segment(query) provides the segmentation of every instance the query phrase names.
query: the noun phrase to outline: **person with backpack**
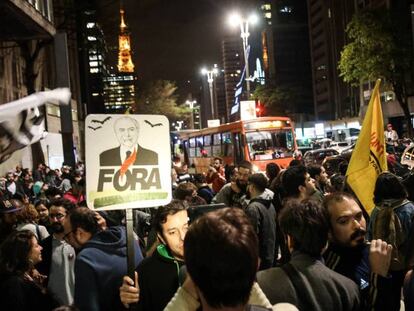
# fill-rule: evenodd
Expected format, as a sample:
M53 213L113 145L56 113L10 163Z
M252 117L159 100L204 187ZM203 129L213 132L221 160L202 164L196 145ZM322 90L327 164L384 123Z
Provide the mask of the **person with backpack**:
M273 197L273 192L266 188L268 181L266 177L260 173L251 175L248 179L247 190L250 201L245 210L258 236L259 244L260 270L271 268L274 264L276 259L275 256L276 228L276 212L272 203Z
M390 297L392 304L392 310L400 310L401 290L406 272L407 272L409 260L408 255L412 253L414 246L412 240L414 232L412 229L414 213L414 205L411 201L407 200L407 193L400 179L395 175L388 172L384 172L379 175L377 179L374 191L374 199L375 207L371 215L371 220L368 229L368 239L380 239L392 245L393 247L389 272L392 277L392 290Z

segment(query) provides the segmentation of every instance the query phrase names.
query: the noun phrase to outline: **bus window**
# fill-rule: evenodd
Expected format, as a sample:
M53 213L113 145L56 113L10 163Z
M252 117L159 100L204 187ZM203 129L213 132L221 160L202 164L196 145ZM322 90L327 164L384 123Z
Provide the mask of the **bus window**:
M196 140L196 155L197 157L201 157L205 156L204 148L203 143L203 137L200 136L195 138Z
M190 138L189 141L189 156L190 158L194 158L196 155L196 147L195 149L196 145L195 138Z
M268 160L288 157L292 157L294 149L294 138L291 129L282 130L265 131L261 131L251 132L246 133L246 139L248 147L251 160Z
M203 137L204 141L204 148L206 156L211 157L212 155L211 139L211 135L206 135Z
M182 146L184 157L184 162L189 163L189 146L188 141L183 141Z
M234 153L234 147L232 141L231 133L229 132L227 132L222 134L222 142L224 150L224 156L229 157L233 157Z
M244 160L244 156L242 144L242 137L241 133L233 133L234 142L235 150L235 158L237 164L243 160Z
M219 133L213 135L213 141L212 152L214 157L221 157L222 155L221 137L221 134Z

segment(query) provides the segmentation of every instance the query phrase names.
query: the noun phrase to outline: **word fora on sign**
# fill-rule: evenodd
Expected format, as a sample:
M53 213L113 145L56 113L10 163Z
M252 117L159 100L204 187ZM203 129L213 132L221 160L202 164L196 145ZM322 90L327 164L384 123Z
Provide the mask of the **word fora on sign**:
M120 192L128 190L140 190L161 189L161 185L160 178L159 168L132 168L131 170L127 170L122 176L121 170L110 169L105 168L99 170L99 175L97 191L99 192L103 191L105 185L108 184L112 185L115 190Z

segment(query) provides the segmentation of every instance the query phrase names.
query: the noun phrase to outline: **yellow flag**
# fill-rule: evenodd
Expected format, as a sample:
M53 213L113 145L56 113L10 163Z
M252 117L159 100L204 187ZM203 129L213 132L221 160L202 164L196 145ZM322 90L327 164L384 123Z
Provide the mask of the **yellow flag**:
M373 198L374 189L377 177L380 173L387 170L387 164L385 143L383 119L379 88L381 80L377 80L372 94L359 136L346 173L347 183L355 194L369 215L374 207Z

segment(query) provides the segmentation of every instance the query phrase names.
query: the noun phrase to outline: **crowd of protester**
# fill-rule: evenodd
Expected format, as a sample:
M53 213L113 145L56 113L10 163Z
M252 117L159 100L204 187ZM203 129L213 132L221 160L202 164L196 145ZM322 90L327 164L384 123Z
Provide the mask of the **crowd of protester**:
M134 210L134 257L131 261L135 267L135 277L128 277L126 220L124 211L97 212L89 209L85 201L84 165L80 161L74 168L64 165L61 169L53 170L42 164L32 171L19 166L7 173L0 183L0 302L3 310L172 310L399 310L403 304L406 310L414 310L414 279L412 275L414 242L413 174L409 173L402 177L386 171L378 176L373 197L375 207L370 217L345 185L346 163L342 163L330 177L321 165L306 166L299 160L293 160L287 168L281 168L275 163L268 163L265 174L253 171L252 164L244 160L236 165L225 165L220 158L214 158L207 172L194 174L179 157L174 157L172 163L173 202L157 208Z

